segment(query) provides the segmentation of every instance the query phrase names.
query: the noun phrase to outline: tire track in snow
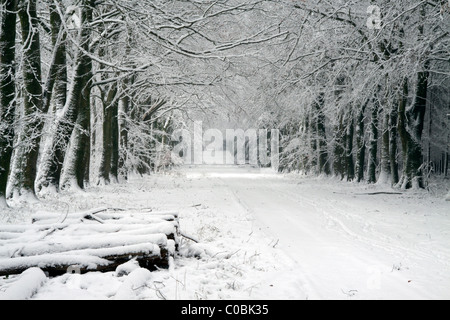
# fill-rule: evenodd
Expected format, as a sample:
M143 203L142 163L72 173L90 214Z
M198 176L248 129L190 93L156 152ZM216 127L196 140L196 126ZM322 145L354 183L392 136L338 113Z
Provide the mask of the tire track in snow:
M297 202L306 202L317 209L317 211L321 211L326 219L333 222L340 227L349 238L360 241L370 246L373 246L384 250L392 254L397 253L402 251L404 256L414 256L419 259L436 259L440 258L433 252L429 251L428 252L418 249L409 248L400 244L398 240L384 233L374 231L373 226L372 227L372 233L376 238L371 238L357 233L351 230L341 219L336 216L336 213L350 220L362 219L357 215L352 215L345 212L345 211L334 206L329 205L329 199L321 201L319 206L316 201L309 199L300 194L296 194L288 190L283 190L283 193L290 194L293 198L297 197ZM280 193L280 190L273 190L276 192ZM298 199L299 196L302 199Z
M307 195L299 195L291 190L293 186L284 181L268 179L250 183L246 180L221 180L224 185L231 189L237 201L244 209L255 217L255 223L267 227L263 230L271 236L280 238L279 247L297 263L298 270L302 273L304 285L309 297L316 299L341 298L348 292L358 289L360 293L368 290L372 269L383 275L384 282L391 282L390 287L396 289L377 292L377 298L386 298L385 294L398 297L409 296L416 298L421 295L416 292L408 292L409 288L403 285L409 281L402 273L393 274L393 264L397 262L388 256L404 252L411 254L411 250L402 246L391 246L386 240L379 237L374 239L358 233L349 228L338 215L351 219L350 215L331 206L324 198L319 203ZM332 233L327 223L331 221L337 226ZM286 226L282 227L276 223L280 220L285 221ZM429 255L422 255L424 259L432 257ZM380 250L390 254L380 254ZM378 249L377 254L373 252L374 248ZM414 251L420 256L421 251ZM299 248L303 252L296 252Z

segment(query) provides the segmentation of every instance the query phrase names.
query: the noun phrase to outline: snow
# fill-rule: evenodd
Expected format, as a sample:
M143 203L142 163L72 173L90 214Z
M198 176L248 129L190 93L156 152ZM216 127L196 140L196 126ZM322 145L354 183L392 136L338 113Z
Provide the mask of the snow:
M4 196L0 196L0 210L4 210L8 208L8 206L6 200Z
M139 291L145 289L152 276L151 272L146 269L138 268L130 273L122 285L119 289L115 296L115 300L134 300L139 296Z
M30 268L34 266L52 266L54 267L70 265L78 265L85 268L95 270L99 266L105 266L111 263L108 260L96 257L90 256L81 256L75 253L70 255L64 255L46 254L38 256L24 257L20 257L5 259L6 258L0 259L0 269L6 270L17 269L23 269Z
M167 239L165 235L161 234L135 235L120 234L108 235L83 236L78 239L75 237L67 241L65 235L48 237L52 239L51 241L45 242L15 243L1 247L0 250L0 257L8 256L13 257L17 251L18 252L23 255L29 256L63 252L79 252L90 248L94 242L97 248L116 248L122 246L130 246L137 245L136 247L137 253L141 249L147 252L153 252L160 251L155 249L156 247L152 245L146 249L142 245L143 243L158 244L163 246L167 245Z
M446 188L432 188L430 192L417 190L407 191L392 190L388 185L372 185L343 182L335 178L314 178L296 175L279 175L268 169L262 170L244 166L193 166L144 178L133 177L126 183L90 188L84 193L63 193L53 198L45 199L32 207L16 208L17 215L26 226L37 211L46 212L60 211L63 218L66 213L88 212L94 208L106 207L127 208L150 208L154 211L179 212L180 230L199 242L183 239L179 245L180 251L171 262L170 268L151 273L141 268L133 261L118 267L116 272L66 275L48 279L32 298L37 299L177 299L189 300L204 299L251 299L256 300L275 299L450 299L450 218L449 202L445 201ZM13 279L0 278L0 293L7 289ZM131 237L133 228L131 224L126 228L124 237ZM139 215L135 214L130 220L138 225ZM81 235L90 229L86 229L77 231ZM9 220L0 216L0 222Z
M130 274L132 272L137 269L139 269L139 265L137 261L134 259L117 267L116 272L116 276L119 277L125 276Z
M42 270L38 268L30 268L21 274L17 280L9 286L6 286L5 291L1 292L0 290L0 300L23 300L30 299L39 289L47 280L46 276Z

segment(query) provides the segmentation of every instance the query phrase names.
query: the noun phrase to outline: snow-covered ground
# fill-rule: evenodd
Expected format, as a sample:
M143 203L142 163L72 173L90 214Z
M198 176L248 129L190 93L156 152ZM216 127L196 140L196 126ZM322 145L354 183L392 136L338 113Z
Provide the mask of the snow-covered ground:
M259 299L450 299L450 203L444 200L447 190L411 191L399 194L383 194L395 191L385 186L348 183L331 178L309 178L296 175L279 175L267 170L252 169L248 167L204 166L180 169L171 173L131 179L128 183L103 187L92 187L88 191L50 197L31 207L0 213L0 223L26 222L31 214L39 210L59 212L63 215L99 207L150 208L160 211L179 211L182 231L200 241L199 245L186 239L181 245L181 256L176 258L170 269L150 273L130 263L114 273L69 274L43 281L38 271L33 269L26 276L37 275L37 293L27 286L26 292L36 299ZM0 298L16 281L25 282L19 276L0 279Z

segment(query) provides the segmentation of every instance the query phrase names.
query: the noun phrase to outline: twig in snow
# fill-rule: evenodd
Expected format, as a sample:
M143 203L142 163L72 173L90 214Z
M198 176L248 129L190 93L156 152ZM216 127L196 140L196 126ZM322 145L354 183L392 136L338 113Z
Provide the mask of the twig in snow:
M252 292L252 290L258 286L259 285L261 284L259 283L258 283L254 285L244 290L244 291L248 291L249 293L249 297L251 296Z
M183 237L196 243L199 243L199 241L191 236L189 236L184 233L180 231L180 235Z
M109 208L106 210L111 211L116 211L114 212L120 211L118 212L133 211L150 212L154 211L153 210L153 208Z
M157 297L163 300L167 300L167 299L162 292L158 289L156 289L156 293Z
M362 196L367 195L371 196L380 195L403 195L403 193L397 192L381 192L363 193L347 193L337 192L333 192L333 194L350 195Z
M273 246L274 249L279 243L279 238Z
M67 209L66 214L64 218L61 222L62 223L64 223L67 218L69 213L70 207L68 203L66 203L67 207Z
M84 218L84 219L89 220L95 221L100 223L102 224L106 223L101 219L99 218L94 216L94 214L88 214L90 215L86 215ZM99 213L98 211L97 213Z
M183 281L177 280L179 279L172 276L170 276L171 278L175 280L177 284L179 283L183 288L187 287L185 285L185 283L181 282Z
M347 292L346 292L342 289L341 288L342 293L348 296L348 297L352 297L356 295L358 292L358 290L350 290Z
M227 256L227 259L229 259L233 256L237 254L237 253L241 251L241 249L240 249L235 252Z
M354 194L357 195L370 195L372 196L377 195L401 195L404 193L394 192L375 192L371 193L364 193Z

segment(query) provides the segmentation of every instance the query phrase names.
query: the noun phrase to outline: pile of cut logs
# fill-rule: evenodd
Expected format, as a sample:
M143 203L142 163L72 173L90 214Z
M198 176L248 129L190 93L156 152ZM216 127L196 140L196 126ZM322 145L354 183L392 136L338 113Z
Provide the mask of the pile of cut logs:
M0 225L0 276L19 274L30 268L37 267L41 269L50 276L57 276L68 272L83 273L94 271L106 272L113 271L120 265L133 259L142 267L153 271L159 268L168 268L170 259L174 256L179 244L179 222L177 213L169 212L153 212L149 209L145 210L100 209L66 215L46 213L37 214L32 217L32 224L26 225Z

